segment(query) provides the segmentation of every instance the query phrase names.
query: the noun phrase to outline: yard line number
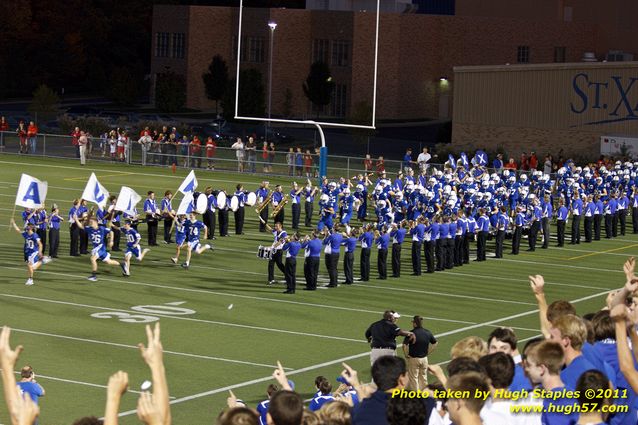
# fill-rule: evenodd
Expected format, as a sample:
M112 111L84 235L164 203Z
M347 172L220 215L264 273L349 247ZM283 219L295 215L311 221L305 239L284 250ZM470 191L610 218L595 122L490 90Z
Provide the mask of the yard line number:
M146 313L144 314L133 314L121 311L115 311L99 312L91 314L91 317L102 319L115 319L125 323L150 323L160 320L160 318L152 315L155 314L173 316L183 316L196 314L195 310L182 307L178 307L185 302L172 302L161 305L141 305L130 307L133 312Z

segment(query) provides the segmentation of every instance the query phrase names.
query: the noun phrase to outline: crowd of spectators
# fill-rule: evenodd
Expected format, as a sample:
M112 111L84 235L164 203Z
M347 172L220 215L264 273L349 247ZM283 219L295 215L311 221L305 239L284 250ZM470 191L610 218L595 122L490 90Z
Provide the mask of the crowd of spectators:
M249 406L230 391L226 406L217 416L217 425L417 425L425 424L486 425L514 424L537 425L565 425L637 424L638 372L635 365L638 355L637 308L638 278L635 274L635 261L632 256L624 264L625 283L620 289L609 292L604 306L581 316L577 315L574 305L565 300L547 301L543 276L529 276L531 289L538 305L540 324L538 337L528 338L522 347L513 329L498 327L487 335L465 337L453 345L444 371L442 364L425 365L436 382L411 377L411 358L417 351L426 357L432 349L422 346L414 352L412 346L426 341L435 347L438 341L422 328L422 317L413 317L411 332L398 327L398 313L386 310L382 320L373 324L366 333L372 347L371 383L362 382L357 371L344 363L342 372L333 382L325 376L317 376L313 385L297 391L280 363L273 373L274 382L266 388L267 398L255 406ZM5 398L13 425L33 424L39 413L38 398L45 395L29 365L21 369L21 382L16 382L14 372L22 347L10 348L10 330L4 327L0 335L0 362ZM162 356L159 323L153 328L146 326L148 346L140 345L140 351L152 374L152 393L142 392L136 412L143 423L155 425L171 423L168 386ZM120 398L128 386L128 375L120 370L109 378L104 419L82 418L74 424L117 424ZM404 336L404 358L398 356L393 347L378 347L385 352L375 352L374 345L385 338L389 345L399 335ZM299 393L315 392L310 400L304 400Z

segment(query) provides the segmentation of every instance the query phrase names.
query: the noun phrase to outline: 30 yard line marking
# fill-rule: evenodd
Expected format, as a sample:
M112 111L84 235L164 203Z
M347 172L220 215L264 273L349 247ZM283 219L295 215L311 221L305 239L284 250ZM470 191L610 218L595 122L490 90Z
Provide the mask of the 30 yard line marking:
M177 404L231 390L248 386L259 383L271 381L273 376L265 377L230 385L223 387L176 399L171 401L170 404ZM434 336L439 338L498 323L538 313L538 309L534 309L526 312L520 313L462 328L438 334ZM287 376L294 375L333 365L367 356L369 355L369 351L358 354L298 369L286 373ZM577 303L598 297L607 294L607 291L583 297L570 302ZM120 417L136 414L136 409L119 413Z
M99 340L82 338L44 332L16 328L12 328L12 331L19 333L23 333L54 338L104 345L130 349L139 350L138 345L130 345ZM211 356L173 351L168 350L164 350L164 353L179 356L226 362L255 366L272 368L277 366L265 364Z
M627 249L638 246L638 243L630 245L621 247L607 250L598 252L591 252L587 254L582 255L569 258L567 259L570 260L574 260L588 257L603 254L619 251Z
M319 334L263 327L251 325L244 325L233 323L184 317L174 316L163 314L154 313L153 316L162 317L168 319L185 321L240 328L295 335L335 340L348 342L365 343L362 339L357 339ZM5 297L30 300L34 301L72 306L76 307L96 309L108 311L130 312L132 311L127 309L96 306L42 298L32 297L10 294L0 294L0 297Z

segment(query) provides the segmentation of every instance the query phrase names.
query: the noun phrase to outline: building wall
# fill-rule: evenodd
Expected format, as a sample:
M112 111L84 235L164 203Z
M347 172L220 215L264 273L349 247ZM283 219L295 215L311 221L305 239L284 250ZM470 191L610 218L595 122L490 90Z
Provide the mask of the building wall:
M638 135L638 90L633 85L638 78L638 62L617 63L582 63L539 65L519 65L492 67L455 67L454 115L453 120L453 145L460 149L478 145L492 150L500 145L516 152L534 150L556 152L562 148L567 155L591 157L599 152L599 138L603 135Z

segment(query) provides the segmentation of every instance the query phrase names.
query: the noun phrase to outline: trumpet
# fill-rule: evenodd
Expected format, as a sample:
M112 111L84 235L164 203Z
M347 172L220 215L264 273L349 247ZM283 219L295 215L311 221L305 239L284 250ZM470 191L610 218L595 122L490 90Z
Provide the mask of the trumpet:
M288 195L286 194L282 200L273 210L271 217L272 218L276 217L278 214L284 207L288 202Z
M255 210L258 213L256 214L260 214L263 209L267 207L272 200L273 191L267 195L267 196L264 200Z

